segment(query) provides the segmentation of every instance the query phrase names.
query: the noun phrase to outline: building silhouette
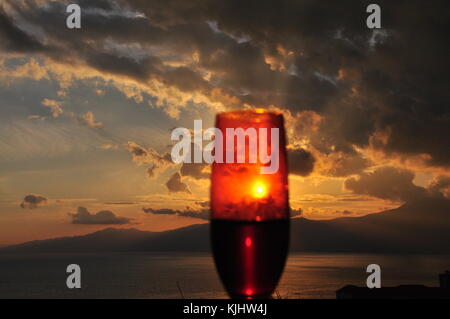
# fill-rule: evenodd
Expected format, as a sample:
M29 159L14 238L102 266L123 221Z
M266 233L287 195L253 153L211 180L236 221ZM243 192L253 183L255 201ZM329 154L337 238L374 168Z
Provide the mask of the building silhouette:
M350 285L348 285L336 291L336 298L339 299L450 299L450 271L447 271L439 275L439 287L430 287L423 285L401 285L394 287L384 287L371 289L367 287L361 287Z

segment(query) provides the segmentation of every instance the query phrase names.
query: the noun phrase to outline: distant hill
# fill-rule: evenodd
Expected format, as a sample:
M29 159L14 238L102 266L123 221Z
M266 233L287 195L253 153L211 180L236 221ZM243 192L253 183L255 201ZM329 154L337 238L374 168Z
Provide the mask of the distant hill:
M440 199L428 199L405 204L398 208L361 217L347 217L324 221L314 221L305 219L299 220L292 226L291 249L295 251L328 252L346 252L413 253L450 253L450 200Z
M398 208L361 217L347 217L324 221L310 220L303 218L292 219L291 228L291 251L300 252L337 252L360 253L450 253L450 200L438 199L428 199L405 204ZM132 229L121 229L109 228L83 236L67 237L29 242L22 244L0 248L0 253L63 253L86 252L178 251L209 251L209 224L199 224L163 232L151 232Z

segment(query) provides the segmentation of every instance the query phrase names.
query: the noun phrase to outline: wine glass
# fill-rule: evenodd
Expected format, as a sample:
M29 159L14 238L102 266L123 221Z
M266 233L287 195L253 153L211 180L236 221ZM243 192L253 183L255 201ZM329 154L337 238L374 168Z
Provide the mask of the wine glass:
M212 165L211 198L211 240L215 265L224 286L231 298L269 298L274 290L282 274L288 252L289 238L289 215L286 147L283 117L281 113L257 109L219 113L216 118L216 128L221 131L222 139L216 136L215 152L216 158Z

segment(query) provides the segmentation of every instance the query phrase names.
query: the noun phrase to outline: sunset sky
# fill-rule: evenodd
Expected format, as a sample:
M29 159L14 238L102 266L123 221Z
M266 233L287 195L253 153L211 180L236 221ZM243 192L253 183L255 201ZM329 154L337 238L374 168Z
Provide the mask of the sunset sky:
M202 119L205 128L214 126L215 115L221 111L256 107L281 111L285 117L289 149L291 207L312 220L357 216L382 211L421 197L448 197L450 193L449 41L445 33L449 28L448 14L441 9L444 2L437 1L424 5L423 1L378 1L382 9L382 29L371 30L366 27L366 1L300 1L114 0L44 1L0 0L0 246L31 240L89 233L107 227L133 227L144 230L160 231L208 221L209 167L203 164L175 165L170 159L172 129L179 127L193 128L194 120ZM79 3L82 9L82 29L67 29L67 3Z

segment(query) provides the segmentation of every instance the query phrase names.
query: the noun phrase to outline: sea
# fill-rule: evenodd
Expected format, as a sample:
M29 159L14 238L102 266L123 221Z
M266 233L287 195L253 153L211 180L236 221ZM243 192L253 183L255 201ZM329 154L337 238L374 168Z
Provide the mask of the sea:
M206 253L144 253L66 254L4 255L0 255L0 299L19 298L175 298L197 299L208 298L227 298L215 268L212 256ZM367 276L366 269L369 264L378 264L381 268L381 278L382 286L394 286L404 284L420 284L430 286L439 286L438 274L450 269L450 255L385 255L363 254L290 254L283 274L276 291L277 297L295 299L324 298L335 299L336 291L346 285L365 286ZM69 264L78 264L81 269L81 289L68 289L66 285L67 274L66 269Z

